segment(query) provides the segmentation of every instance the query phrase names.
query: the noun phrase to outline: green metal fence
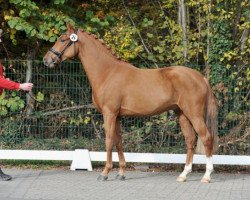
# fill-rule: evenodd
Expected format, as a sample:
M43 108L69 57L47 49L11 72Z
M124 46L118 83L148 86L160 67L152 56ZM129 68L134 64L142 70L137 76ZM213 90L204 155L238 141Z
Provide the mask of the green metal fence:
M35 85L33 90L34 98L41 102L36 101L24 92L20 91L19 92L7 91L0 98L0 142L1 148L30 149L64 149L87 148L90 150L105 150L103 123L101 114L94 109L91 98L91 89L81 63L77 62L66 62L53 69L46 68L41 61L19 61L4 62L5 68L6 76L15 81L24 82L28 76L26 74L28 66L32 66L32 76L31 81ZM210 80L219 102L219 116L218 121L219 125L220 149L220 154L249 154L249 82L247 82L249 74L246 67L232 67L228 69L222 66L215 65L211 67ZM146 152L185 153L185 142L180 130L176 117L173 112L163 113L163 114L151 117L133 117L121 118L124 144L125 151ZM189 66L201 71L203 70L203 66Z

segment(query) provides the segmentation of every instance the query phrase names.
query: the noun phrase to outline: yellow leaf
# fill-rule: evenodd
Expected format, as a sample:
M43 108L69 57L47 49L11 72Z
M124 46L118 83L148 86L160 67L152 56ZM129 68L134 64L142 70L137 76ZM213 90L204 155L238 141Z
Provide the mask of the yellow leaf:
M6 21L10 19L12 17L8 15L5 15L4 18Z
M86 124L88 124L90 121L90 117L85 117L84 122Z
M57 29L55 30L54 31L55 34L59 34L59 32Z

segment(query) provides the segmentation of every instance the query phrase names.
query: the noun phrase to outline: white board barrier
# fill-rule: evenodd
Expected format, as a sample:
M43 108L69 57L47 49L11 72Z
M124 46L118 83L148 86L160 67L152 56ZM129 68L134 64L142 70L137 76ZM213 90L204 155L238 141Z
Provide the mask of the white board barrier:
M87 169L88 171L92 171L92 166L91 161L106 161L106 152L101 152L89 151L86 149L77 149L74 151L65 151L31 150L0 150L0 159L28 160L66 160L73 161L70 168L71 170L82 169ZM151 153L124 153L126 162L145 163L155 163L184 164L186 159L186 154L173 154ZM228 155L213 155L213 163L216 165L250 165L250 156ZM206 164L206 160L205 155L196 155L195 153L193 161L194 164ZM119 161L117 152L113 152L112 156L114 163Z

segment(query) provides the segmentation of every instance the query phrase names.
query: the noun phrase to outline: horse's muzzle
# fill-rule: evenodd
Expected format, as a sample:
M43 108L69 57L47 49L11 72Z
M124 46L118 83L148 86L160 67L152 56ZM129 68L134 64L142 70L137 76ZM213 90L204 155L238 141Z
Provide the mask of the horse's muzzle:
M44 65L48 67L53 68L55 66L55 62L52 58L49 62L48 60L45 56L43 59L43 61Z
M46 58L44 56L43 61L44 65L48 67L48 64L50 63L48 63Z

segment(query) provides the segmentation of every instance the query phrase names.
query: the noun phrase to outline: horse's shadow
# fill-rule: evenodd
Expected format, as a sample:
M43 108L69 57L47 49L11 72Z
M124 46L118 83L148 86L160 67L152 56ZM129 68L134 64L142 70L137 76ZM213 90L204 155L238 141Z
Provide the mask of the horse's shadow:
M95 178L95 174L97 179L99 173L95 172L88 172L85 170L78 170L73 172L65 170L38 170L36 171L32 170L28 170L18 174L12 173L12 172L8 170L6 174L12 174L13 180L21 178L40 177L42 177L58 175L62 174L62 175L74 173L78 174L79 172L83 176L87 173L95 173L92 175L94 180ZM178 173L163 173L165 172L157 173L159 172L153 173L143 172L139 172L138 171L139 175L135 172L132 174L129 173L126 177L124 181L129 181L127 182L139 180L144 180L157 177L162 177L166 176L166 178L170 176L174 181L178 177ZM212 174L212 179L211 183L215 183L224 182L228 180L236 180L241 179L244 177L242 175L230 174L229 175L231 176L229 176L225 174L214 174L213 176ZM197 174L190 174L187 178L187 182L200 182L201 179L203 175L202 173ZM111 173L108 178L107 182L114 181L122 181L115 178L116 174L117 173Z
M61 170L25 170L20 173L19 173L14 172L13 174L12 170L10 171L6 171L6 173L11 175L13 179L22 178L26 178L40 176L49 176L61 174L65 174L66 170L65 171Z

